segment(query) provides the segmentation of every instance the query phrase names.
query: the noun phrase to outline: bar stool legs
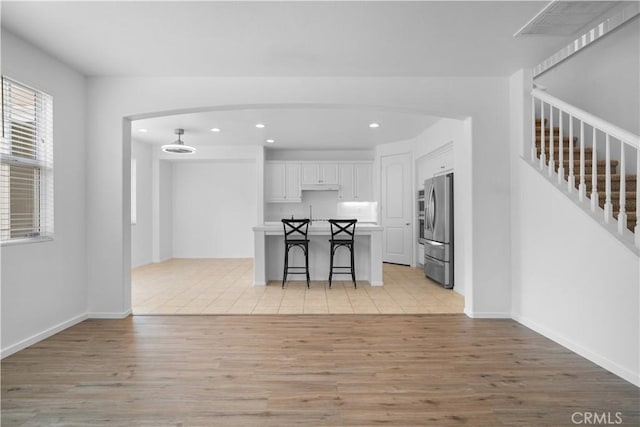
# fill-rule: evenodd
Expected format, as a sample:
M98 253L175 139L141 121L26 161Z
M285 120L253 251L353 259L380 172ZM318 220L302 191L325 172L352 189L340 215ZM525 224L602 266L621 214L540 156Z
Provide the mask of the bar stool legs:
M350 274L355 288L357 288L355 272L355 254L354 241L355 227L357 220L355 219L338 220L330 219L329 222L331 226L330 257L329 288L331 288L333 274ZM341 247L348 249L350 253L350 266L338 266L334 265L334 261L336 250Z
M282 284L283 289L289 274L305 274L308 288L310 286L309 261L308 251L309 253L309 241L307 237L309 219L282 219L284 231L284 266ZM298 247L303 251L305 259L305 266L289 266L289 251L295 247Z

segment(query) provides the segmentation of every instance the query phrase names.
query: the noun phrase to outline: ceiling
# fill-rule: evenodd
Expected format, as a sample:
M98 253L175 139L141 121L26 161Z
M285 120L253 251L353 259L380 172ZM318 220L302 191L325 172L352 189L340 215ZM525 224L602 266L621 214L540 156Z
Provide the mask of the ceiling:
M514 39L512 35L542 9L547 2L498 1L494 2L470 1L229 1L137 1L68 1L2 1L2 25L17 35L36 45L89 76L458 76L509 75L523 66L532 66L563 45L563 38L544 36Z
M469 1L194 1L123 1L20 2L4 0L2 4L2 26L88 76L277 76L367 76L390 77L421 76L506 76L523 67L531 67L569 42L570 36L513 37L514 33L539 12L548 2L499 1L495 2ZM438 118L364 108L302 108L269 106L264 109L207 112L147 119L133 123L133 138L147 143L164 144L175 140L174 128L185 128L184 142L194 145L264 145L275 148L306 149L370 149L377 144L412 138L433 124ZM258 120L267 123L263 130L254 128ZM372 122L381 123L377 130L367 127ZM277 140L273 145L265 144L267 137ZM212 126L220 128L221 133L210 132ZM147 133L137 132L138 127L148 129Z
M439 118L422 115L361 108L315 107L279 107L273 108L202 112L140 120L132 123L132 135L135 140L156 145L167 144L177 139L174 128L186 129L182 139L186 144L198 147L205 145L223 145L227 146L260 145L275 149L346 150L369 150L379 144L409 139L419 135ZM371 123L380 124L377 128L370 128ZM265 128L257 128L255 124L264 124ZM211 132L211 128L219 128L220 132ZM274 139L275 143L267 143L266 139ZM140 132L141 128L148 132Z

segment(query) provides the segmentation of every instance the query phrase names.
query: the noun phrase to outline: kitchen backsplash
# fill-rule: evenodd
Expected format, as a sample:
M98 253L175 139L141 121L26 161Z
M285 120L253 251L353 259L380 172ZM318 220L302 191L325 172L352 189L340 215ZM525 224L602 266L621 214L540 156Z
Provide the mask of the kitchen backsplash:
M365 222L377 222L377 202L338 202L338 191L302 191L302 203L267 203L265 207L265 221L279 221L283 218L308 218L310 211L309 207L311 206L312 214L312 219L347 218L356 218L360 221Z
M355 218L361 222L378 223L378 211L377 202L365 202L350 201L346 202L337 202L337 218Z

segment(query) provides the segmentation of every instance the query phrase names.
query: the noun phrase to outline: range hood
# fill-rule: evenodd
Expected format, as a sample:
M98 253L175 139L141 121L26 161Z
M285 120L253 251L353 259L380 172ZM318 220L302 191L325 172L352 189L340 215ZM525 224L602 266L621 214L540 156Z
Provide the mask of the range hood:
M338 191L340 188L338 184L302 184L301 186L301 190L305 191Z

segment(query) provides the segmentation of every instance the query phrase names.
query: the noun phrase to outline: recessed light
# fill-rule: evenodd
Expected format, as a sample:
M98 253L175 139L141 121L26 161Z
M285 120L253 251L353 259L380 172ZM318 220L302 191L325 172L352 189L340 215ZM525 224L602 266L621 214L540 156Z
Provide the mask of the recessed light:
M257 129L258 128L265 128L265 125L261 123L259 123L255 125Z
M378 128L380 125L377 123L370 123L369 126L371 128Z
M276 141L273 139L267 139L266 142L270 144L274 143Z
M210 131L215 132L219 132L222 130L218 128L213 128L211 129L210 130Z
M148 132L148 130L143 128L139 128L141 129L138 129L138 131L144 133Z

